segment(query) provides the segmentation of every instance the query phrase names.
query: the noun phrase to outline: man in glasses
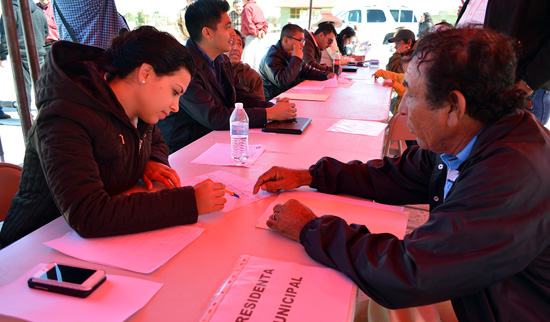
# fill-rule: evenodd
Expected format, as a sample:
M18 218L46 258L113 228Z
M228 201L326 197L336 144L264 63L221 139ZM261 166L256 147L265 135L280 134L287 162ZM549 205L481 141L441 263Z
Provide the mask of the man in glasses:
M263 80L266 100L269 100L292 87L307 79L316 80L325 80L334 76L334 74L327 71L314 68L305 62L304 44L306 42L303 29L297 25L291 24L287 24L282 28L280 39L275 45L271 46L267 53L261 61L259 70Z
M322 55L322 51L331 46L335 41L337 33L333 25L329 23L324 23L319 25L318 29L313 34L309 31L304 32L306 40L303 51L303 59L306 63L319 70L330 72L332 71L332 66L320 65Z

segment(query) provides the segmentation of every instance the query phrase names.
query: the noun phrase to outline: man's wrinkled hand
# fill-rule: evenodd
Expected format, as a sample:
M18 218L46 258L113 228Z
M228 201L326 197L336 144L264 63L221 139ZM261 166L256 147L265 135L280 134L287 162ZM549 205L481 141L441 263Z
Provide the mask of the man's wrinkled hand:
M274 230L291 239L299 242L300 233L305 224L314 219L317 218L313 212L307 207L295 199L292 199L287 201L284 205L278 204L273 208L273 213L267 221L267 226Z
M280 190L291 190L306 185L311 185L312 177L308 170L296 170L275 166L260 176L254 186L253 193L256 194L260 189L270 192L276 192Z

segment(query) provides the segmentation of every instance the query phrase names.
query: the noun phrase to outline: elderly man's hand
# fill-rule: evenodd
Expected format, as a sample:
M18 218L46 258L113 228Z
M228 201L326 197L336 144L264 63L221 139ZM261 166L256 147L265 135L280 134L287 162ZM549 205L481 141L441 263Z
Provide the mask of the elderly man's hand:
M265 191L272 192L276 192L280 190L291 190L306 185L310 185L312 181L312 177L308 170L296 170L275 166L260 176L254 186L253 193L256 194L260 188Z
M277 231L283 235L291 239L299 242L300 233L305 224L313 219L317 218L310 209L295 199L292 199L287 201L284 205L278 204L273 208L273 213L269 218L267 222L267 226Z

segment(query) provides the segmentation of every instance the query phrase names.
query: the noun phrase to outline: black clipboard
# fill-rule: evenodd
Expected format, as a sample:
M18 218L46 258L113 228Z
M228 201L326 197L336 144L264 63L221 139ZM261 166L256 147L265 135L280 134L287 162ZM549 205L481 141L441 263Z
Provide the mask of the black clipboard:
M298 117L294 119L287 121L272 121L266 124L262 131L265 132L279 133L290 134L302 134L311 122L311 118Z

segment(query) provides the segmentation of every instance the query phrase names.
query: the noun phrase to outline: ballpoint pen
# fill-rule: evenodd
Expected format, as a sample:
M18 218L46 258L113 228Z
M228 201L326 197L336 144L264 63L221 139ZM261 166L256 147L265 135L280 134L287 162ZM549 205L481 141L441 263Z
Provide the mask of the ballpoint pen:
M237 198L240 198L240 196L234 192L231 191L227 189L224 189L224 191L228 194ZM213 182L213 180L209 178L199 183L198 185L209 182Z

